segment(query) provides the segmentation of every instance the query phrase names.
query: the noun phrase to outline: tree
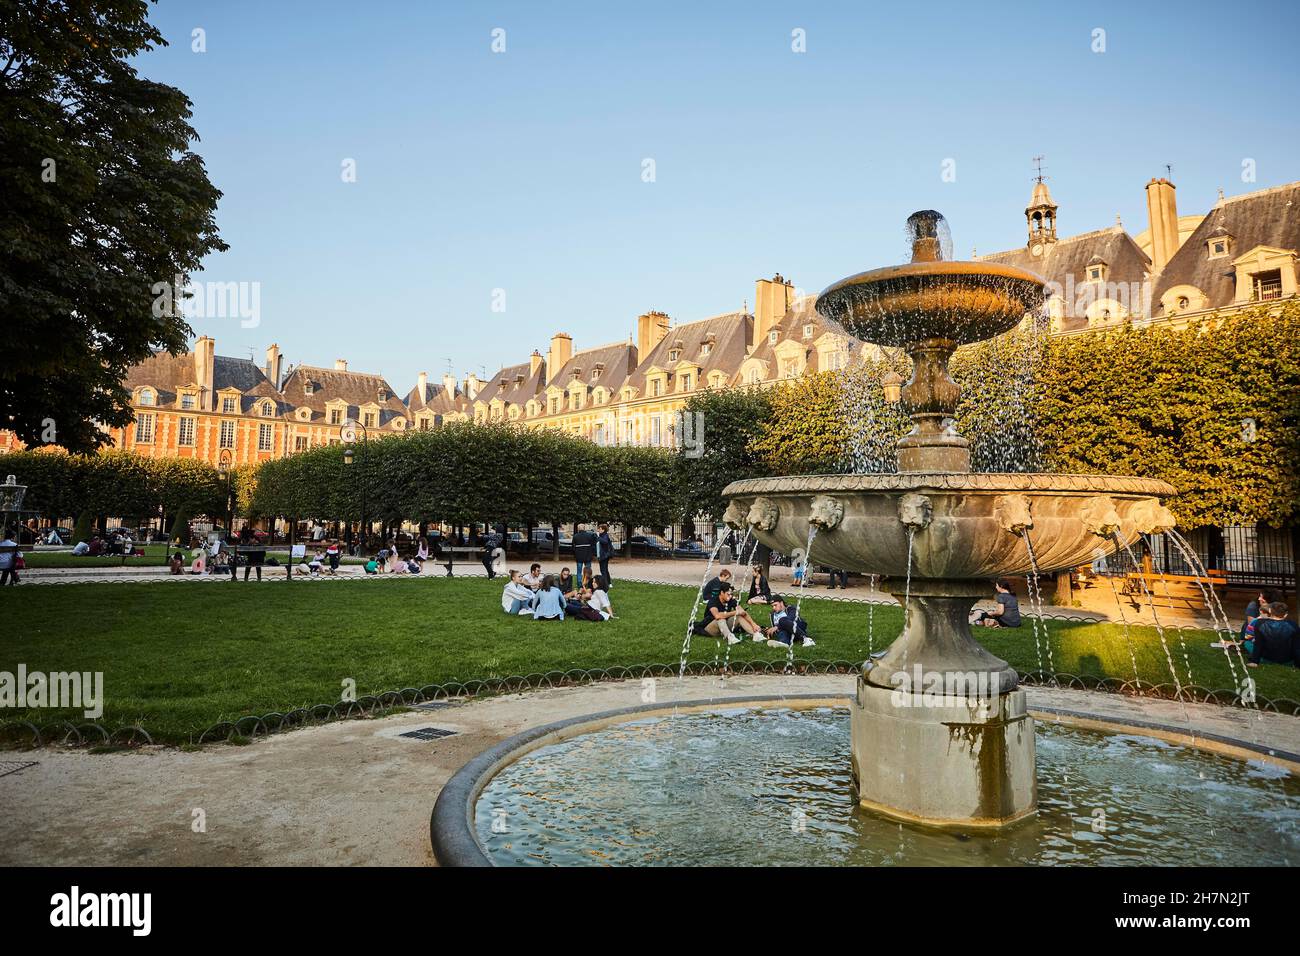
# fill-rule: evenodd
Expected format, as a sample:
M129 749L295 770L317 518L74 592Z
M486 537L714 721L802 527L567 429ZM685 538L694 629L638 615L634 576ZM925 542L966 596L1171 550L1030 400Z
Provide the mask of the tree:
M701 392L691 396L682 412L684 416L700 415L703 437L690 448L680 447L678 454L679 481L683 514L692 517L698 513L719 520L727 507L720 494L729 482L769 474L761 454L750 447L772 413L770 391L757 389L732 389L734 390Z
M190 331L176 306L184 284L206 254L224 249L213 216L220 193L209 181L201 159L189 149L198 136L190 125L190 100L176 88L141 78L127 60L166 42L148 20L145 0L0 0L0 314L0 421L28 445L54 442L72 451L90 451L105 442L99 425L124 426L132 419L123 380L128 368L160 348L175 353L185 347Z

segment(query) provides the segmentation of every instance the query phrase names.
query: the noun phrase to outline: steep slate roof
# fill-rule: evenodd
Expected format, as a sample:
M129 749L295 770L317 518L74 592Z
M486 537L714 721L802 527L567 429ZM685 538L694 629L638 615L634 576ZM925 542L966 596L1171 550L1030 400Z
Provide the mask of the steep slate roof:
M748 356L767 363L768 380L773 379L780 375L775 354L777 346L770 343L770 333L775 330L778 334L777 345L790 339L804 345L805 368L809 371L820 371L820 355L814 346L826 333L833 333L845 337L851 350L859 348L864 343L842 328L839 323L827 319L814 309L816 296L805 296L794 303L789 312L773 326ZM806 324L813 324L813 332L811 338L804 339L803 329ZM738 369L732 380L732 384L742 384Z
M458 389L450 393L441 382L426 382L424 395L420 397L418 384L403 398L403 403L411 414L427 408L438 415L465 411L468 403L465 397Z
M735 375L746 358L753 321L752 315L738 311L671 327L661 341L645 356L640 356L640 365L625 383L637 388L637 398L646 397L646 371L652 367L668 370L667 391L675 391L675 367L682 361L689 361L701 366L698 383L706 382L710 372L720 369L726 373L729 380ZM711 351L707 356L700 356L701 345L713 335ZM681 353L679 361L669 361L669 352L680 343Z
M627 342L618 342L587 349L576 353L561 368L551 384L567 391L576 376L587 386L587 396L598 385L609 389L614 396L635 370L636 362L636 347ZM603 366L598 378L594 376L597 364Z
M1109 228L1067 237L1047 245L1042 256L1034 256L1028 246L978 257L977 261L993 262L1015 266L1040 275L1049 283L1054 284L1053 294L1064 295L1071 288L1077 288L1084 283L1088 262L1098 257L1108 265L1107 283L1142 283L1151 270L1151 260L1119 225ZM1061 326L1064 330L1087 325L1086 317L1067 315Z
M1160 296L1177 285L1190 285L1206 295L1210 309L1231 305L1237 292L1233 260L1260 245L1293 250L1300 249L1300 181L1221 200L1171 258L1158 278L1153 295L1153 309L1160 309ZM1234 238L1229 257L1212 259L1208 257L1206 243L1211 237L1225 231Z
M395 417L410 421L406 408L387 381L381 376L368 373L346 371L299 365L290 372L284 384L283 397L296 409L308 406L312 411L312 421L319 421L326 416L326 403L341 400L347 403L347 416L355 419L359 418L359 407L373 403L380 406L379 427L388 427ZM312 394L305 394L304 385L309 379L315 386ZM377 396L381 388L387 391L387 398L381 402Z
M138 387L149 386L157 392L156 404L160 406L175 406L180 388L196 384L194 354L189 352L173 355L161 351L129 369L124 380L125 387L133 391ZM241 412L247 413L256 402L269 397L277 403L277 413L282 413L286 407L282 397L271 384L260 367L250 360L224 356L214 356L213 369L213 392L233 387L241 390Z
M513 404L522 407L531 399L537 397L544 388L546 364L544 359L539 365L536 372L530 372L530 361L505 367L500 370L482 387L474 400L475 404L482 402L486 404L498 399L507 405Z

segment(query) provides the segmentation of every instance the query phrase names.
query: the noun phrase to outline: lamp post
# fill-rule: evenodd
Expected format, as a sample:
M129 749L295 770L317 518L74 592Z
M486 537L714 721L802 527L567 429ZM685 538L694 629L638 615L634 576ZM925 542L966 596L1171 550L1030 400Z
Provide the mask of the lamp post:
M15 475L9 474L3 485L0 485L0 516L0 534L9 529L11 520L10 515L14 516L13 520L16 521L21 509L23 498L27 489L25 485L18 484ZM18 534L16 527L13 533Z
M218 467L219 474L226 480L228 522L227 533L228 542L233 536L234 503L231 472L233 460L233 455L230 449L222 449L220 453Z
M357 428L361 433L361 448L365 448L368 442L368 433L364 424L349 419L340 428L340 437L346 446L344 452L344 462L347 467L353 465L355 456L353 446L357 437ZM359 553L361 557L365 557L366 533L366 501L365 496L366 486L364 469L359 469L360 501L360 517L358 541Z

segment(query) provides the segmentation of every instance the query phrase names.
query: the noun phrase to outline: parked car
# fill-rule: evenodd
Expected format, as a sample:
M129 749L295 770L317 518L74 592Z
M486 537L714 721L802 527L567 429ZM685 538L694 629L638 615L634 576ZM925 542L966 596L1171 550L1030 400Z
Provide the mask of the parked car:
M533 544L542 552L553 551L555 546L555 539L552 531L545 529L534 529L532 533ZM559 539L559 550L572 550L572 538L562 533Z
M673 550L669 541L657 535L651 534L647 535L633 535L627 540L627 557L657 558L670 556Z
M679 543L673 551L674 557L697 558L706 558L708 553L704 547L700 542L693 540L686 540Z

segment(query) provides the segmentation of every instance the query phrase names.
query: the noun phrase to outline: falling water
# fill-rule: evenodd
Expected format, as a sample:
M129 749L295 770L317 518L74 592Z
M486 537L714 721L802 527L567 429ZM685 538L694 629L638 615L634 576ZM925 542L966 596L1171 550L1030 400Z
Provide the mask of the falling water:
M910 624L910 585L912 573L913 555L913 546L916 529L913 525L908 527L908 543L905 588L904 613L903 634L907 634Z
M748 565L743 559L743 552L751 536L752 528L747 527L732 557L733 587L739 589L739 579L736 571L744 572ZM730 641L723 651L723 658L722 667L719 673L721 678L724 682L729 673ZM721 640L717 646L721 646Z
M1137 576L1142 591L1147 598L1148 606L1151 610L1153 622L1161 643L1176 690L1176 696L1179 701L1183 701L1183 693L1182 684L1178 676L1162 623L1156 610L1153 597L1146 585L1145 576L1139 572ZM1130 546L1115 532L1112 536L1118 546L1125 551L1134 567L1141 567Z
M810 525L806 546L804 552L804 570L798 587L794 612L795 620L795 630L792 634L787 653L786 673L793 673L794 650L797 633L797 626L805 587L811 575L811 548L817 533L817 525Z
M1159 575L1163 584L1166 601L1172 606L1168 577L1161 566L1157 557L1158 551L1154 546L1152 536L1148 535L1143 535L1148 551L1152 556L1154 570ZM1184 661L1189 685L1195 684L1185 639L1181 628L1176 632Z
M1137 661L1129 622L1123 608L1123 598L1115 585L1114 578L1107 572L1104 576L1110 585L1121 621L1123 635L1130 657L1134 673L1136 688L1139 695L1141 694L1141 680L1139 667Z
M868 600L868 658L874 651L874 615L875 597L878 579L877 574L870 574L871 590Z
M1047 648L1047 657L1049 680L1055 686L1057 681L1050 640L1044 619L1037 560L1033 549L1030 532L1027 527L1023 533L1031 568L1028 580L1031 602L1033 613L1031 617L1040 673L1042 669L1042 653L1039 647L1039 626L1042 625L1043 641Z
M693 632L693 628L705 587L710 579L713 567L720 550L725 541L725 537L719 536L712 550L709 555L702 581L697 593L687 625L686 632L682 648L679 672L679 680L683 679L690 649Z
M1234 643L1233 630L1222 605L1212 587L1207 587L1206 582L1208 576L1204 567L1186 539L1174 529L1170 529L1167 533L1170 539L1191 568L1206 605L1223 651L1233 680L1237 686L1239 694L1244 694L1253 683L1245 672L1244 664L1239 677L1234 658L1228 645ZM1222 622L1222 632L1219 626L1220 618Z

